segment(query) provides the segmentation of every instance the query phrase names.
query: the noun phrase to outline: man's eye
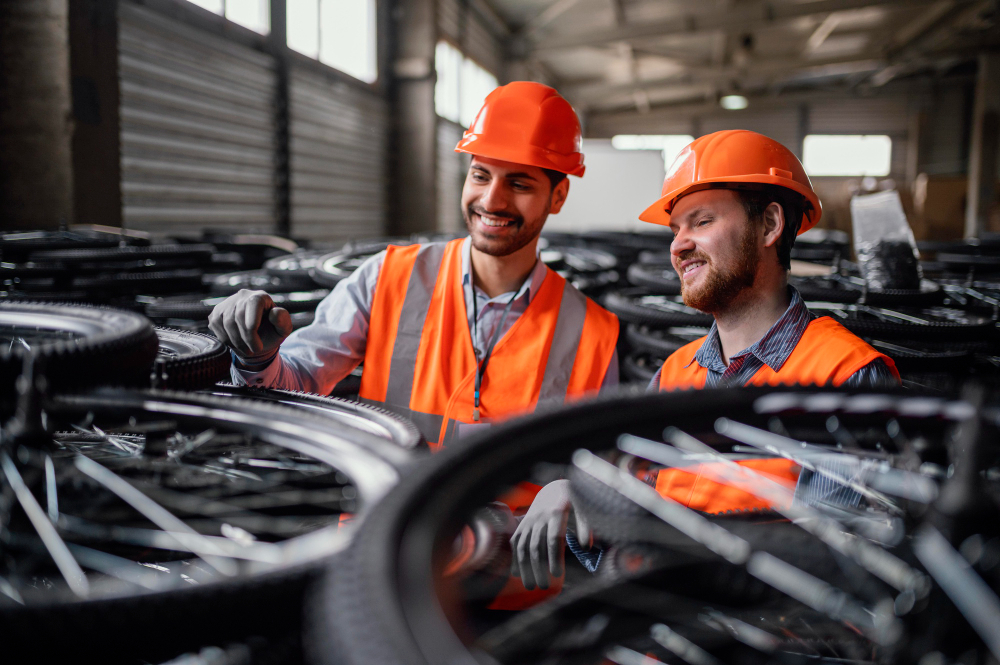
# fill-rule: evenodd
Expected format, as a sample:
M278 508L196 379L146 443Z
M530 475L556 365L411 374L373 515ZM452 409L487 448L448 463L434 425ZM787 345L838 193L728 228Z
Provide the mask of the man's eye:
M697 222L696 226L702 226L707 224L711 222L713 220L709 219L704 219Z

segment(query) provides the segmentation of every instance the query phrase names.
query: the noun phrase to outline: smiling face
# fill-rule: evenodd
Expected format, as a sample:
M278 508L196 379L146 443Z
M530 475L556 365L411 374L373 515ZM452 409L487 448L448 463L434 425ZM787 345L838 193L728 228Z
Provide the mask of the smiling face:
M462 200L463 216L475 249L491 256L508 256L536 240L548 215L558 213L565 201L569 184L565 179L553 188L548 177L541 168L482 157L474 156L463 187Z
M681 280L681 291L684 302L689 306L708 313L717 313L728 308L741 296L753 288L761 264L763 243L763 231L757 223L750 223L735 193L724 189L711 189L692 193L678 200L671 212L670 226L675 235L671 248L671 261Z

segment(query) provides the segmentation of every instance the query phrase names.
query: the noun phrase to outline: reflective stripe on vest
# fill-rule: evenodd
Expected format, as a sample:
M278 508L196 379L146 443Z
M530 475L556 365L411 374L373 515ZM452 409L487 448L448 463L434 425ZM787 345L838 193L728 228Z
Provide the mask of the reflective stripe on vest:
M476 360L466 311L461 268L462 240L388 249L378 280L372 311L360 397L411 417L432 445L454 440L458 422L472 423L472 402ZM482 386L481 409L483 420L495 420L530 411L544 401L558 402L599 389L617 341L617 319L588 299L550 269L526 310L497 343Z
M882 359L898 381L899 375L891 358L879 352L829 317L820 317L810 322L797 345L777 373L766 364L746 382L745 386L786 385L827 385L840 386L855 373L876 359ZM668 357L662 367L659 386L661 390L699 389L704 387L709 372L695 360L695 355L707 338L707 335L682 347Z

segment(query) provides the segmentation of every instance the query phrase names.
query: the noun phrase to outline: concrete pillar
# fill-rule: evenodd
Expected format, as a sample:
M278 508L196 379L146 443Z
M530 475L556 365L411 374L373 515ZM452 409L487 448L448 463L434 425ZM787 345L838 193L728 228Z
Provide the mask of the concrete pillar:
M74 127L72 140L73 190L74 219L76 223L120 226L122 220L118 56L117 3L104 0L71 0L69 7L70 72Z
M999 229L989 229L989 218L991 211L997 204L997 179L1000 148L1000 53L980 54L973 114L973 122L968 173L968 189L966 213L966 237L978 237L982 231Z
M54 228L73 219L72 127L69 61L68 8L69 0L33 0L29 2L5 0L0 3L0 221L5 230Z
M436 77L434 62L437 33L436 22L436 2L432 0L400 0L394 7L393 35L396 47L392 60L393 159L389 232L395 234L405 234L436 229L437 221L437 156L436 152L437 120L434 99Z

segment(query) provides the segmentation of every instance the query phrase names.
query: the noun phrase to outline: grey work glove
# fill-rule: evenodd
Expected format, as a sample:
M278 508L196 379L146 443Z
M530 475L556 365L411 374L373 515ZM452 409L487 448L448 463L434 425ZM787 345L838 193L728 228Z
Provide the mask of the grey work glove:
M241 362L248 365L263 364L273 359L283 341L292 331L291 318L287 310L276 306L270 295L263 291L242 289L214 308L208 319L209 328L219 340L232 349Z
M572 502L570 497L569 480L561 479L545 485L536 496L510 541L513 555L511 574L520 576L526 589L533 589L536 585L543 589L549 588L551 580L563 576L566 544L565 538ZM578 541L585 545L591 540L589 527L577 512L576 523Z

